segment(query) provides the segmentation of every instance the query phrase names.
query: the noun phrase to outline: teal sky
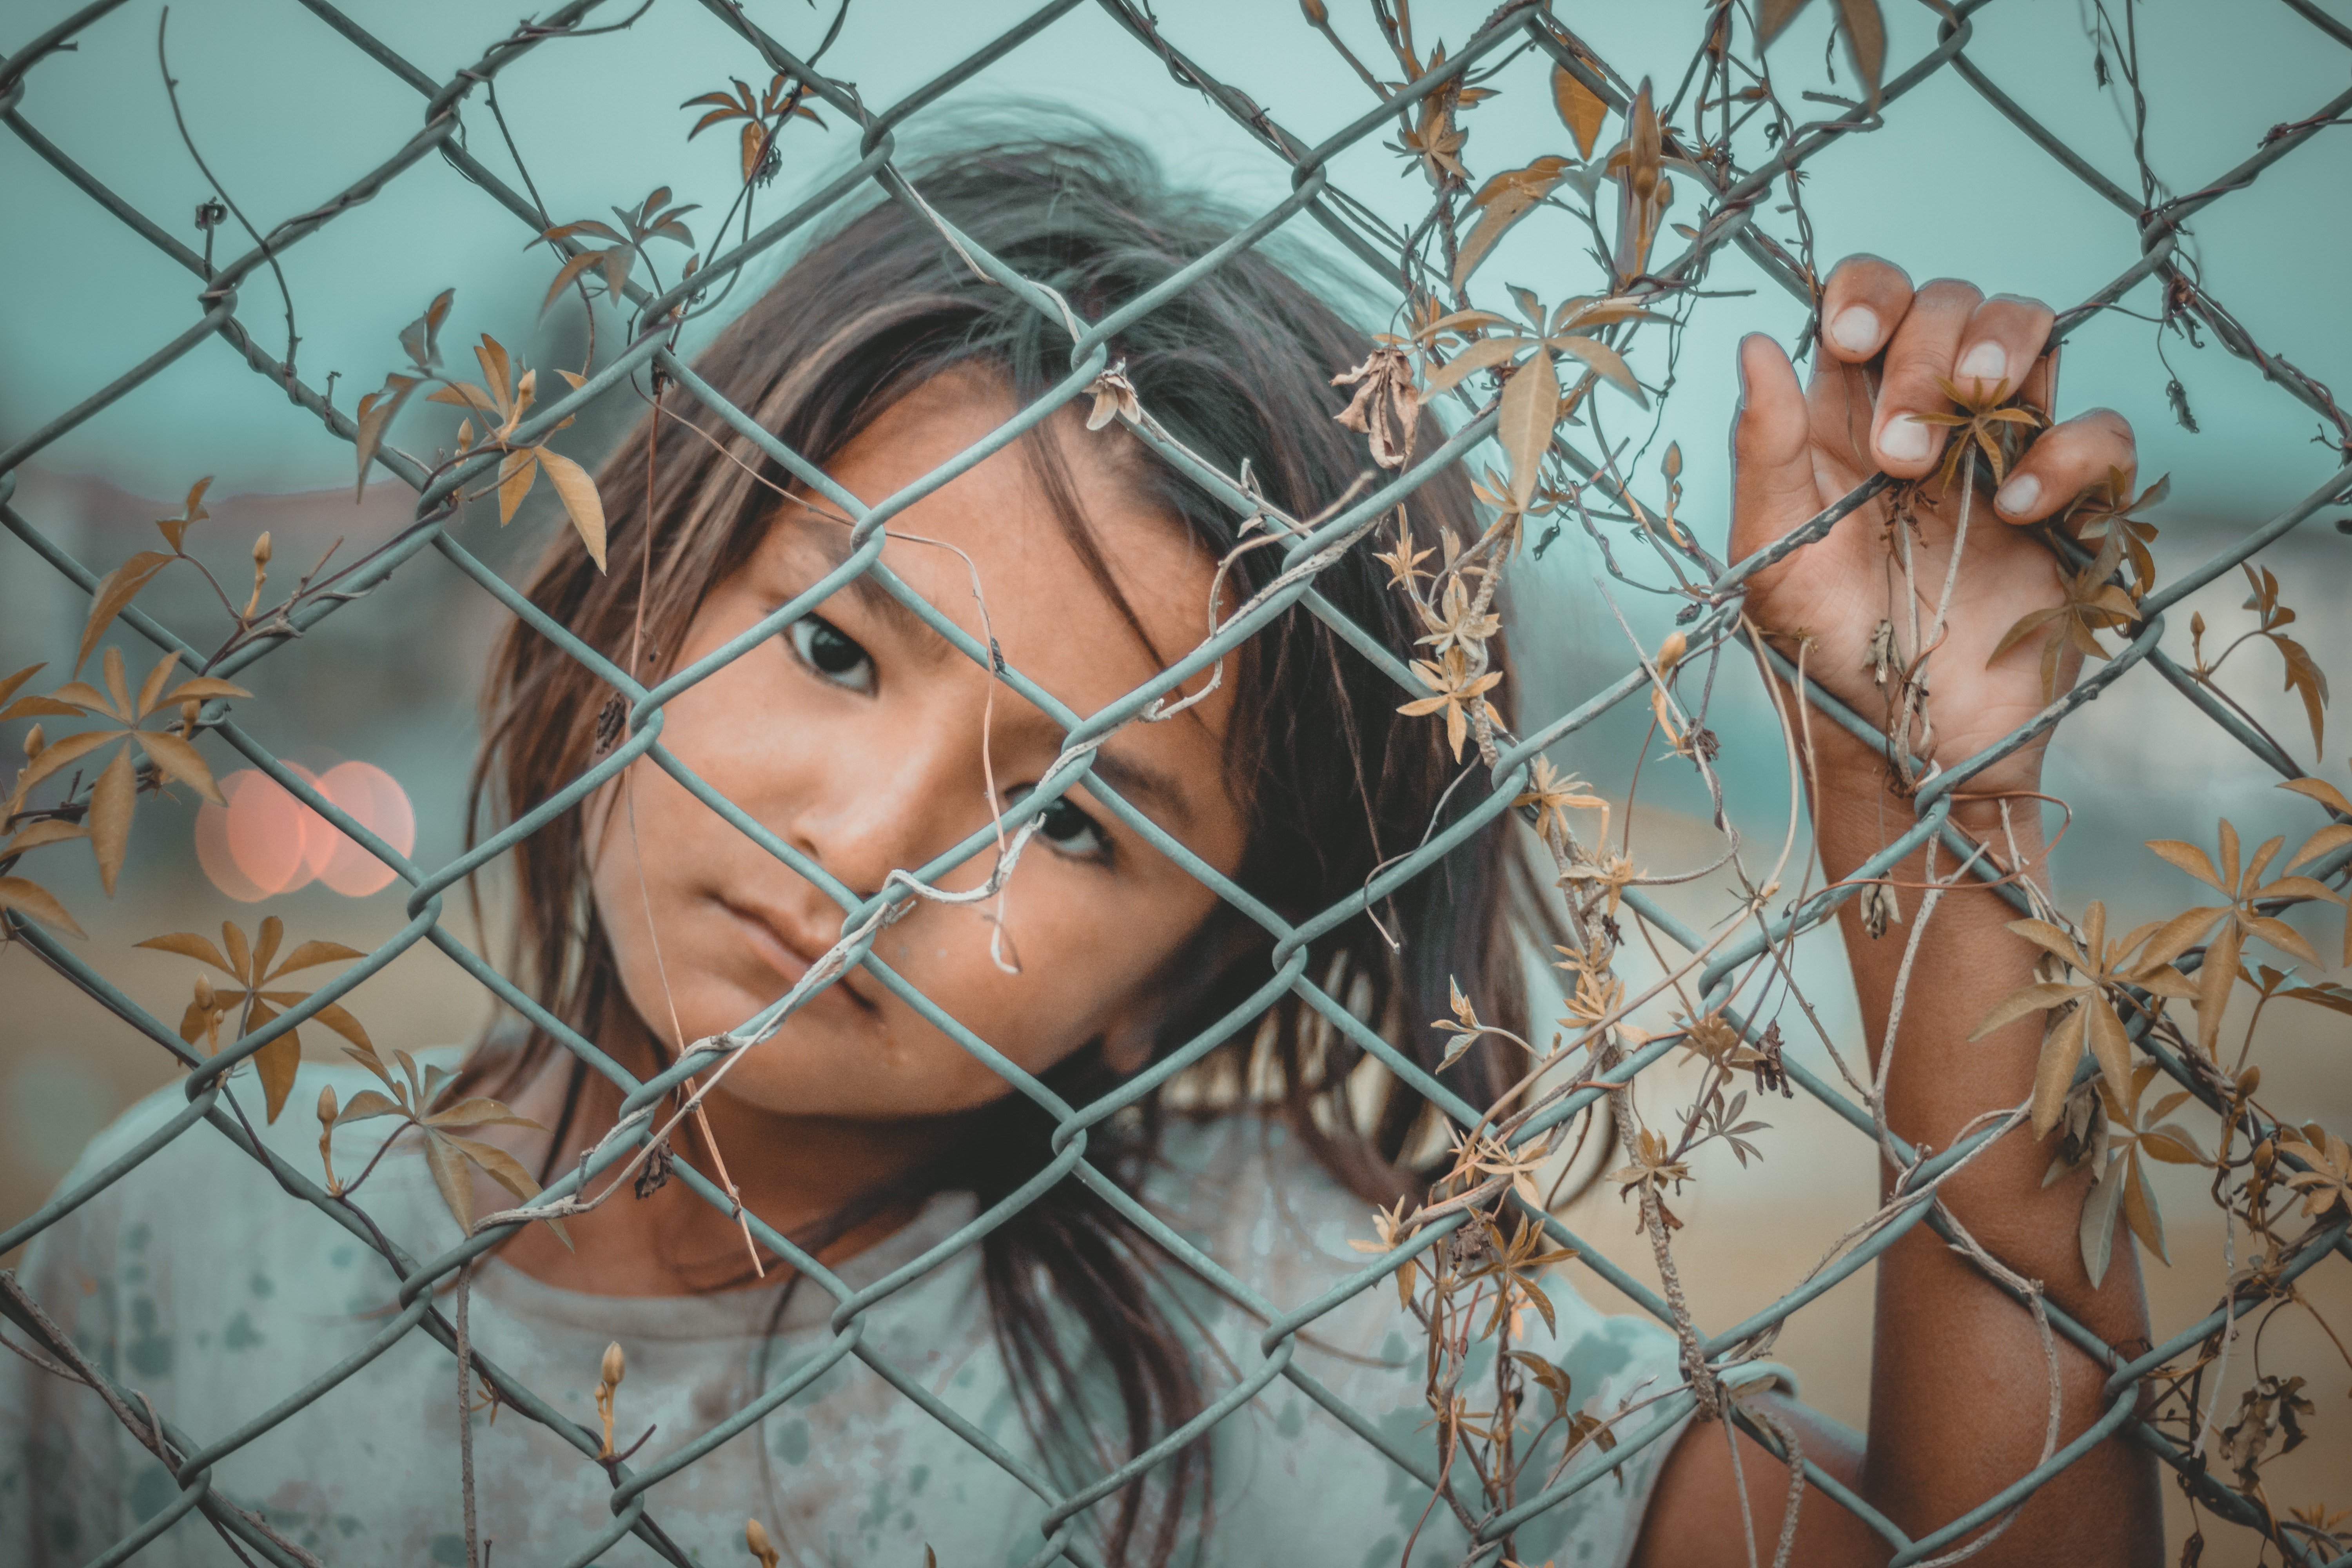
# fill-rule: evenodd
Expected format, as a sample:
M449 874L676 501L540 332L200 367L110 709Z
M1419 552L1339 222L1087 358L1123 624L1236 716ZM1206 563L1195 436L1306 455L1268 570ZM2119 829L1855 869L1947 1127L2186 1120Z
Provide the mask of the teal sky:
M1947 72L1891 108L1885 131L1851 139L1814 163L1807 194L1824 258L1871 248L1908 267L2071 303L2122 268L2136 252L2130 220L2091 195ZM192 131L232 195L263 226L316 205L395 148L419 123L423 100L290 0L228 5L183 3L171 16L172 62ZM446 342L462 344L484 329L527 346L551 264L516 221L434 157L284 258L303 340L298 362L315 385L334 369L344 408L396 360L393 334L442 286L459 290ZM500 77L500 100L550 207L562 216L598 215L665 182L705 206L698 238L733 190L733 146L722 131L688 145L680 101L758 65L699 5L661 0L629 32L544 46ZM15 307L0 316L0 433L15 437L101 385L194 319L194 280L127 233L12 137L0 137L0 188L11 193L0 258ZM2168 343L2204 433L2192 437L2171 419L2152 326L2116 315L2084 329L2067 355L2064 401L2116 405L2140 428L2149 472L2173 469L2182 514L2242 524L2302 494L2328 467L2310 417L2225 353ZM2242 0L2150 0L2141 7L2153 164L2173 191L2193 190L2253 150L2267 126L2305 115L2345 87L2352 55L2283 5ZM163 495L209 471L224 490L332 485L350 472L349 452L217 343L206 344L37 459ZM2352 312L2342 304L2352 132L2331 132L2197 221L2191 244L2210 285L2260 338L2326 380L2352 366ZM1285 194L1285 172L1095 7L1081 6L918 121L938 130L989 107L1015 117L1064 104L1150 142L1179 176L1260 205ZM133 0L33 72L20 113L129 200L189 241L204 184L173 130L156 65L157 4ZM1171 0L1158 7L1168 37L1313 140L1365 107L1364 89L1283 0ZM2120 99L2095 88L2083 16L2072 0L2002 0L1979 13L1972 59L2111 177L2134 184ZM829 65L882 107L1012 25L1028 7L989 0L856 0ZM1769 284L1757 296L1703 304L1685 335L1664 436L1683 442L1695 507L1720 502L1730 342L1748 329L1791 335L1801 316ZM1680 78L1702 7L1562 5L1558 12L1626 74ZM1470 115L1466 162L1481 175L1567 146L1533 58L1497 81L1504 94ZM404 0L352 5L352 16L436 78L472 59L495 29L478 5ZM1491 293L1507 279L1555 297L1594 288L1593 266L1565 218L1535 218L1481 272ZM1374 141L1339 161L1340 182L1384 212L1409 220L1426 190ZM855 151L840 125L796 128L766 211ZM1828 9L1814 6L1775 51L1785 92L1821 81ZM811 47L831 14L793 0L757 0L751 12L791 46ZM1425 40L1465 37L1491 5L1423 3L1415 16ZM1933 14L1889 0L1897 68L1933 45ZM274 285L257 276L243 289L243 319L282 351L285 328ZM69 8L37 0L9 6L0 47L12 47ZM472 150L502 171L509 162L478 94L467 111ZM1708 279L1717 289L1757 288L1753 268L1732 255ZM1653 382L1665 370L1655 335L1633 363ZM1360 52L1378 58L1366 21L1352 29Z

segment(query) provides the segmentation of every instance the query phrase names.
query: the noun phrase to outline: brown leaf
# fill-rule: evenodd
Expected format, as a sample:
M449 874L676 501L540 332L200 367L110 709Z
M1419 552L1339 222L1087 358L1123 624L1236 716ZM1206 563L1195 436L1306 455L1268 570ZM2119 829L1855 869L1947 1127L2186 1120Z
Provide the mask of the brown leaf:
M501 461L498 484L499 521L502 526L509 522L530 487L537 471L534 463L538 448L520 447L508 452Z
M389 1096L373 1089L363 1089L352 1097L342 1107L336 1119L337 1124L371 1119L385 1115L405 1115L404 1109Z
M92 605L83 631L71 673L77 674L111 621L125 608L161 568L174 559L170 553L142 551L132 555L99 582L92 591Z
M55 818L45 818L28 824L0 846L0 858L11 858L52 844L88 837L88 828L83 825Z
M1492 247L1558 185L1569 166L1569 160L1554 155L1544 155L1522 169L1507 171L1490 178L1472 198L1472 205L1480 209L1479 218L1458 249L1452 281L1457 295Z
M315 1021L333 1030L356 1045L365 1047L372 1052L373 1047L364 1028L353 1016L338 1004L329 1003L320 1007L313 1016Z
M2047 1032L2037 1065L2035 1085L2031 1103L2031 1124L2035 1140L2045 1138L2063 1118L2076 1066L2082 1055L2085 1023L2084 1008L2078 1005L2060 1018Z
M91 842L104 891L111 897L127 851L128 838L135 807L136 782L129 748L120 748L91 787L89 802L89 822Z
M2119 1095L2127 1091L2131 1079L2130 1041L2123 1024L2104 992L2094 993L2087 1001L2089 1045L2102 1072Z
M541 467L545 470L582 542L601 573L606 566L606 522L598 490L593 479L576 462L546 447L535 448Z
M1972 1043L2027 1016L2063 1005L2075 998L2080 987L2053 984L2038 984L2025 986L1997 1004L1988 1013L1969 1037Z
M236 973L217 947L201 934L180 932L148 939L133 945L139 948L170 952L192 958L228 973Z
M391 422L421 380L417 377L390 373L383 389L362 395L356 413L354 442L357 463L356 500L363 496L370 468Z
M26 879L16 876L0 876L0 910L11 910L80 937L87 935L58 900L45 889Z
M1424 405L1435 399L1472 372L1503 365L1528 345L1526 339L1506 336L1482 339L1469 345L1442 366L1431 372L1419 400Z
M95 730L65 736L51 742L20 773L16 786L19 795L47 777L103 746L122 740L124 731L118 730Z
M1580 156L1590 160L1608 113L1607 104L1563 65L1554 65L1551 83L1556 110L1573 137Z
M270 964L284 937L284 923L280 918L273 914L264 918L257 934L251 956L250 978L257 984L268 977Z
M0 704L4 704L35 674L47 666L44 662L26 667L5 678L0 678Z
M2079 1228L2079 1246L2086 1272L2095 1288L2102 1281L2111 1260L2114 1236L2126 1179L2121 1168L2126 1162L2120 1157L2111 1162L2086 1194Z
M209 768L195 747L179 736L164 731L139 730L130 732L159 771L196 789L202 795L218 805L226 804Z
M168 543L175 552L181 550L187 528L195 521L206 520L210 516L202 504L202 499L212 479L212 476L205 476L193 484L185 498L182 515L176 519L158 520L156 525Z
M2146 1189L2137 1160L2126 1158L2125 1188L2121 1202L2123 1215L2142 1246L2168 1266L2169 1258L2158 1209L2153 1193Z
M2325 673L2303 645L2294 639L2274 631L2266 634L2282 657L2285 668L2284 690L2294 691L2301 697L2314 738L2315 752L2321 750L2326 706L2329 697Z
M1866 87L1866 102L1874 108L1879 98L1887 44L1885 21L1877 0L1838 0L1841 27L1854 70Z
M1804 7L1809 0L1758 0L1756 26L1759 46L1769 46Z
M1613 349L1594 340L1580 336L1565 336L1545 340L1549 346L1569 353L1584 363L1644 407L1648 406L1646 394L1620 354Z
M267 977L272 979L331 962L358 960L365 956L362 952L341 943L312 940L297 944Z
M2201 847L2183 841L2168 839L2146 841L2147 847L2181 870L2229 895L2236 891L2214 868L2211 859Z
M2352 816L2352 802L2335 785L2318 778L2305 777L2284 781L2275 787L2302 795L2342 815Z
M142 719L154 710L162 695L163 684L181 656L177 650L170 650L163 655L143 680L135 706L131 712L121 715L127 720Z
M465 1156L450 1135L428 1128L426 1152L431 1173L444 1201L461 1229L470 1236L472 1227L470 1181Z
M253 977L250 967L250 947L241 927L225 920L222 925L224 946L230 962L229 972L240 980L250 982Z
M252 1059L265 1093L266 1120L273 1124L289 1099L301 1061L298 1029L290 1029L254 1054ZM257 1030L279 1016L275 1009L256 1000L250 1012L250 1027Z
M596 265L602 258L602 253L594 250L583 250L568 258L560 268L543 300L541 312L542 317L564 290L576 281L580 275Z
M1559 385L1549 352L1539 349L1507 379L1500 403L1496 437L1511 461L1510 497L1515 510L1524 510L1531 500L1550 440L1559 404Z

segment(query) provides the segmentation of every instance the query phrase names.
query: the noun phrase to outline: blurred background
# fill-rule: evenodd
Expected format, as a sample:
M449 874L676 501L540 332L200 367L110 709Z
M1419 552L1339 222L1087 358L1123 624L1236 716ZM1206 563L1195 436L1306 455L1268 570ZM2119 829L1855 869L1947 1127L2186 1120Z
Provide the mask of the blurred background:
M354 501L350 447L211 340L19 468L13 508L95 571L144 548L194 479L214 477L189 547L235 585L256 532L271 531L281 581L340 542L340 560L401 529L414 499L381 472ZM429 551L292 647L251 668L239 721L436 866L460 849L478 675L501 612ZM1808 164L1806 206L1822 258L1869 249L1909 268L2071 305L2124 269L2138 250L2133 228L1946 71ZM400 360L394 334L445 287L457 291L441 342L452 364L487 330L535 366L580 363L586 329L576 298L539 315L552 264L524 226L435 157L285 255L304 377L347 410ZM134 942L278 912L293 934L373 947L404 924L402 897L242 779L227 810L144 799L119 893L110 900L79 849L28 863L89 931L78 952L162 1018L179 1016L194 966ZM598 216L669 184L702 246L740 184L731 127L687 143L686 99L764 76L758 59L700 7L662 0L626 31L544 46L498 77L499 102L545 206L559 218ZM2069 342L2059 413L2110 405L2138 429L2145 480L2173 475L2155 550L2161 582L2302 499L2336 467L2315 420L2240 359L2158 328L2159 293L2146 284ZM174 7L169 51L190 133L226 190L263 228L325 201L414 133L424 100L291 0ZM2195 886L2141 847L2157 837L2210 843L2222 814L2252 842L2316 826L2315 813L2144 668L2069 721L2053 749L2050 788L2076 809L2053 864L2062 907L2104 898L2124 926L2194 902ZM134 365L196 318L195 284L12 136L0 136L0 270L16 304L0 315L0 446L16 441ZM2171 195L2198 189L2345 88L2352 55L2284 5L2151 0L2137 8L2150 162ZM1076 111L1150 142L1176 177L1259 210L1288 194L1286 170L1097 9L1080 7L915 118L916 139ZM1872 1150L1803 1098L1762 1106L1761 1162L1703 1158L1685 1196L1686 1279L1701 1324L1725 1325L1785 1291L1836 1235L1875 1205ZM2352 134L2330 131L2195 220L2185 248L2256 340L2344 393L2352 391L2352 306L2344 291ZM18 950L0 956L0 1221L36 1208L93 1131L177 1072L163 1054ZM118 10L33 71L16 116L189 246L208 188L180 141L156 65L157 5ZM1610 410L1647 495L1669 440L1685 458L1683 521L1711 542L1722 537L1734 342L1753 330L1795 343L1804 310L1735 251L1722 253L1670 363L1656 333L1633 361L1645 381L1675 383L1654 429ZM1623 668L1631 652L1611 605L1654 647L1675 605L1605 578L1596 552L1571 531L1520 567L1513 587L1528 714L1561 712ZM2134 188L2127 94L2102 83L2088 4L1993 4L1976 16L1975 64L2095 165ZM1289 6L1273 0L1166 0L1165 37L1311 142L1364 111L1366 89ZM2312 1315L2352 1336L2352 1270L2331 1263L2264 1333L2263 1363L2314 1374L2314 1439L2265 1473L2273 1506L2352 1505L2352 1374ZM824 66L882 108L1013 26L1027 8L1003 0L855 0ZM421 943L346 999L382 1047L462 1043L491 1021L483 992ZM2352 1129L2346 1018L2282 1004L2256 1044L2266 1101ZM2330 509L2265 555L2322 668L2352 672L2352 546ZM1790 811L1776 731L1754 679L1727 663L1714 701L1736 822L1770 858ZM1778 1346L1813 1401L1857 1426L1866 1415L1867 1268L1796 1317ZM70 661L89 601L14 537L0 537L0 670ZM2147 1262L2159 1340L2217 1301L2224 1243L2195 1170L2158 1169L2172 1263ZM1705 8L1562 4L1557 13L1626 77L1678 76L1697 42ZM1469 119L1464 159L1479 176L1565 148L1539 59L1521 58ZM455 0L355 5L355 18L432 78L446 79L505 28ZM1666 767L1645 772L1634 857L1654 871L1706 864L1716 853L1694 783ZM2232 657L2229 689L2312 773L2347 783L2336 725L2320 754L2273 651L2256 644ZM1530 219L1485 264L1484 286L1523 280L1550 299L1599 287L1578 232ZM1419 217L1426 186L1376 135L1336 159L1336 183L1393 222ZM795 122L761 211L772 216L855 157L855 137L827 110L827 129ZM541 487L504 531L487 504L457 525L465 544L511 575L564 523ZM1563 745L1559 759L1622 801L1647 717L1628 708ZM1818 5L1774 50L1781 92L1853 90ZM1827 931L1801 947L1799 973L1840 1045L1859 1053L1850 986ZM208 588L175 568L139 602L200 646L227 629ZM1649 1276L1629 1211L1604 1189L1570 1217L1593 1247ZM752 17L805 56L833 20L832 4L754 0ZM556 446L591 465L642 405L625 392L606 398ZM267 271L244 284L240 317L271 353L284 350L283 311ZM2253 624L2235 573L2191 599L2221 640ZM449 445L457 414L415 403L390 438L416 454ZM1934 45L1934 14L1891 6L1890 76ZM1423 3L1413 13L1423 40L1465 38L1492 5ZM18 0L0 24L0 51L15 50L68 7ZM512 157L478 100L467 111L470 150L515 184ZM493 868L481 931L453 898L453 929L497 950L501 900ZM1716 879L1673 890L1669 906L1702 922L1727 907ZM1348 270L1321 230L1296 220L1279 242ZM1368 60L1379 39L1352 0L1333 0L1338 25ZM2207 1562L2252 1562L2253 1542L2217 1531ZM2341 950L2338 914L2300 921L2323 954ZM136 677L153 651L121 634Z

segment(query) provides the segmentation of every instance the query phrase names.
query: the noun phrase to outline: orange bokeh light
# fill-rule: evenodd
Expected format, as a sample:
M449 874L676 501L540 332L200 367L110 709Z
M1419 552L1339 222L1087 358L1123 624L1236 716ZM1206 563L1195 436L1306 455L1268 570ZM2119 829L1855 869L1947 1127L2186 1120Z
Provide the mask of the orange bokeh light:
M347 897L362 897L381 889L395 879L394 870L344 835L272 778L257 770L242 768L219 781L226 805L207 803L200 809L194 835L199 861L216 889L241 901L255 902L299 889L316 879ZM404 791L388 773L364 762L342 762L319 774L291 763L288 770L324 795L331 803L404 856L415 847L415 814Z

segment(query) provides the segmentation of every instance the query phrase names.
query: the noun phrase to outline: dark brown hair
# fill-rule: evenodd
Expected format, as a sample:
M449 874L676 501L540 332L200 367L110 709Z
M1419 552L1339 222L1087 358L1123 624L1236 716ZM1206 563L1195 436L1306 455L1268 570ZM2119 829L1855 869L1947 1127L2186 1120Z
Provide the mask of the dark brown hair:
M1436 718L1401 718L1394 684L1310 614L1293 609L1226 665L1237 690L1226 763L1250 826L1237 882L1292 921L1354 900L1358 913L1315 943L1306 974L1413 1059L1434 1068L1451 977L1487 1020L1526 1035L1526 987L1514 921L1537 903L1510 830L1481 832L1372 909L1363 892L1374 873L1482 799L1488 785L1475 753L1457 764ZM907 389L953 366L986 369L1025 402L1069 374L1071 341L1064 326L973 271L919 211L895 199L867 207L816 237L697 362L697 374L792 448L822 466ZM1371 468L1362 439L1334 421L1344 401L1328 378L1365 360L1372 343L1322 298L1345 288L1246 250L1127 329L1109 348L1147 409L1175 438L1230 474L1246 469L1272 503L1300 518L1328 507ZM1114 1464L1201 1410L1204 1399L1148 1242L1082 1184L1055 1186L980 1244L995 1331L1034 1430L1057 1463ZM1071 140L999 140L903 164L928 205L987 251L1097 321L1217 246L1241 221L1213 202L1171 188L1141 148L1092 131ZM792 478L706 410L673 394L669 403L712 439L642 420L601 470L614 571L601 574L566 533L527 587L532 604L619 663L640 616L648 645L676 650L708 589L747 559ZM1411 1157L1433 1114L1421 1097L1384 1071L1370 1097L1349 1092L1365 1054L1297 997L1287 995L1182 1076L1192 1110L1270 1097L1336 1179L1375 1203L1417 1190ZM487 738L474 788L511 821L588 766L607 688L520 621L509 628L488 672ZM628 1005L592 901L581 813L571 812L518 847L515 974L557 1019L593 1040ZM1264 932L1223 905L1167 966L1155 1060L1234 1012L1269 974ZM1049 1163L1053 1119L1011 1092L968 1117L927 1183L1000 1200ZM1206 1445L1195 1444L1124 1495L1101 1535L1108 1561L1166 1562L1190 1496L1206 1497ZM1365 547L1320 574L1322 597L1401 656L1423 628ZM1132 482L1220 559L1240 542L1242 518L1137 444ZM1133 1192L1169 1111L1160 1093L1088 1131L1088 1162ZM1449 470L1413 495L1402 525L1425 544L1448 529L1466 543L1478 532L1467 480ZM1108 1371L1125 1415L1124 1444L1070 1434L1081 1357ZM1091 1046L1042 1076L1068 1103L1085 1106L1122 1081ZM1498 1056L1474 1048L1441 1077L1468 1102L1488 1105L1511 1079ZM536 1027L518 1047L478 1054L476 1075L520 1081L561 1047ZM1258 549L1237 562L1228 606L1279 570L1278 552ZM1024 442L1057 495L1069 499L1049 440ZM1079 509L1066 504L1061 524L1096 564ZM575 1061L555 1165L587 1070ZM637 564L654 526L643 606Z

